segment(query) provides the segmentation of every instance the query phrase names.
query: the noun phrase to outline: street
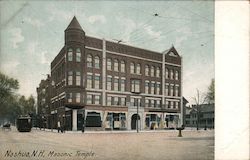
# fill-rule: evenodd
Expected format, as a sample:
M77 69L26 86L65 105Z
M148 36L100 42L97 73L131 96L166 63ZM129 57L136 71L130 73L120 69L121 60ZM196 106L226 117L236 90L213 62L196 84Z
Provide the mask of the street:
M182 133L183 137L177 137L178 131L174 130L154 131L145 131L138 133L134 131L106 131L100 132L88 131L84 133L78 132L74 133L70 132L62 133L52 132L48 130L45 131L33 128L31 132L26 132L20 133L14 128L10 131L0 131L0 159L12 159L16 160L23 159L79 159L102 160L130 159L137 160L151 160L155 159L174 160L207 160L214 159L214 130L206 130L208 131L200 130L199 131L193 130L184 130Z

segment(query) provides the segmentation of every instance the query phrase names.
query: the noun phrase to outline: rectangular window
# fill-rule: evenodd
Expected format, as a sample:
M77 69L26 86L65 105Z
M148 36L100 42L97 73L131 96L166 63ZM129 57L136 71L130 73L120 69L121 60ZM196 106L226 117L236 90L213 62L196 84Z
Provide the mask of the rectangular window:
M117 105L115 106L119 105L119 98L118 97L114 97L114 105Z
M80 93L76 93L76 103L80 103Z
M170 101L170 108L173 109L174 107L174 102L172 101Z
M92 88L92 75L87 75L87 88Z
M179 102L175 102L175 108L178 109L179 107Z
M153 81L151 81L151 94L152 94L156 93L154 92L155 90L155 82Z
M72 61L73 59L73 52L69 51L68 54L68 61Z
M140 91L140 80L132 80L131 85L131 92L134 92L139 93Z
M179 96L179 86L176 85L175 88L175 96Z
M150 100L150 105L153 109L154 105L154 100Z
M81 79L80 72L76 72L76 85L79 86L80 86L81 82Z
M112 77L107 77L107 90L111 90L112 88Z
M159 108L161 107L160 103L162 102L160 100L156 100L156 107Z
M112 61L109 57L107 60L107 70L112 70Z
M145 99L145 107L149 107L149 99Z
M110 96L108 96L107 99L107 106L111 106L112 97Z
M72 93L68 93L68 102L71 103L72 101Z
M170 96L174 96L174 86L172 85L170 85Z
M115 77L114 82L114 90L117 91L119 90L119 78Z
M92 104L92 95L91 94L87 94L87 104Z
M76 62L80 62L81 60L81 53L76 53Z
M95 89L100 89L100 75L95 75Z
M165 95L167 95L168 97L169 93L169 84L167 82L165 85Z
M125 79L121 79L121 89L120 90L124 92L125 90Z
M159 96L160 92L160 84L161 83L157 82L156 87L156 94L158 94Z
M149 92L149 85L150 85L149 81L146 81L145 84L145 93L148 94Z
M73 73L74 72L70 71L68 73L68 85L73 85Z
M120 99L121 103L121 106L126 106L126 98L125 97L121 97Z
M100 95L95 95L95 104L100 104Z
M169 104L168 100L165 100L165 108L169 108Z
M121 72L125 72L125 62L123 61L121 61Z

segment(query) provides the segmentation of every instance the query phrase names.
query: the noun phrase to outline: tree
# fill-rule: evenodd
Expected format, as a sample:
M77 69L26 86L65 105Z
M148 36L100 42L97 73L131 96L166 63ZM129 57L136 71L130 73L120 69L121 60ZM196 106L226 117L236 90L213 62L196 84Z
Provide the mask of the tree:
M2 73L0 71L0 107L3 107L7 102L11 95L12 96L13 96L13 92L17 90L18 88L19 90L19 85L18 80L11 78L10 78Z
M194 108L197 114L197 120L196 122L197 130L199 130L200 116L201 110L201 106L205 103L207 98L205 97L207 96L202 93L197 89L197 92L195 97L193 97L194 103L195 101L195 108Z
M207 95L206 94L207 101L209 104L212 103L214 103L215 97L215 81L216 80L212 79L210 84L208 88Z

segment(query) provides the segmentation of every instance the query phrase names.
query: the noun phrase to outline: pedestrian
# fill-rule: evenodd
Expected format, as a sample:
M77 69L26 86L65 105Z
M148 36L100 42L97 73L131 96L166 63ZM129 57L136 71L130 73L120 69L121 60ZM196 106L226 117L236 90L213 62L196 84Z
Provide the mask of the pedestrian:
M58 121L57 125L58 133L59 133L61 126L60 125L60 121Z

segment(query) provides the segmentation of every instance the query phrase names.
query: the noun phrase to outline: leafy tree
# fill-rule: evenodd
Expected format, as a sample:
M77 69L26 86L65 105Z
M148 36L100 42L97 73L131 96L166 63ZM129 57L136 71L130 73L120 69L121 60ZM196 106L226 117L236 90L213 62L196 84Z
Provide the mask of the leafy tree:
M0 107L4 107L2 106L7 103L10 97L14 95L14 90L15 92L18 88L19 90L19 85L18 80L11 78L10 78L2 73L0 71Z

